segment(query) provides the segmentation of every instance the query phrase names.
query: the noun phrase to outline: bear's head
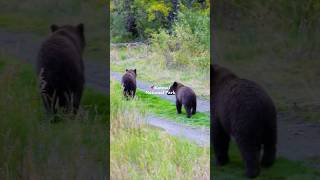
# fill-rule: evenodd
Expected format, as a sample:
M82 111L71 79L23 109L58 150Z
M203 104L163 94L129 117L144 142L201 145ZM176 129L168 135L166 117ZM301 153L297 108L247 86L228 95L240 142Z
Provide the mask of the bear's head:
M126 69L126 73L132 74L134 77L137 77L137 73L136 69Z
M167 95L174 95L172 94L176 93L177 89L183 86L184 85L180 83L175 81L170 87L167 93Z
M84 32L84 24L81 23L75 26L71 25L67 25L59 26L54 24L50 26L51 32L54 34L58 34L64 36L71 39L75 44L77 46L81 49L81 53L82 52L86 44Z
M229 70L228 69L216 64L210 66L211 70L211 77L210 79L212 83L213 91L214 92L215 92L222 86L230 80L237 78L237 76Z

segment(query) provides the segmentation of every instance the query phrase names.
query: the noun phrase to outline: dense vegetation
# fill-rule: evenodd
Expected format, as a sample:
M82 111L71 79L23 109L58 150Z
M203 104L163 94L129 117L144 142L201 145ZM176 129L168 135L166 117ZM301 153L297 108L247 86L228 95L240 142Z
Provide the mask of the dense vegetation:
M120 42L143 42L143 44L118 46L112 46L111 51L111 70L121 72L130 67L137 68L139 73L139 79L145 80L156 85L170 84L174 81L178 81L193 88L199 96L209 98L210 83L209 78L209 64L210 55L209 51L210 45L210 23L209 12L210 6L209 1L193 1L189 0L179 1L174 0L170 1L120 0L115 0L111 2L111 42L115 45Z
M106 125L108 117L108 111L109 106L107 97L90 89L86 89L82 100L81 109L78 116L74 116L69 114L59 114L60 122L50 123L51 116L46 115L38 92L36 75L31 65L23 63L14 58L1 54L0 59L0 87L1 87L0 100L0 179L45 179L48 177L55 179L72 179L80 177L87 179L102 179L106 176L107 156L106 148L108 141L108 135Z
M276 103L278 110L283 111L287 111L291 113L300 120L307 120L320 121L320 108L319 95L320 89L318 68L320 65L320 36L318 32L320 31L320 2L311 0L304 1L296 0L291 1L285 0L276 1L272 0L242 1L233 0L229 1L215 1L214 7L215 15L213 20L215 24L214 33L214 51L213 53L214 61L228 67L242 77L253 80L264 86L271 95Z
M209 1L201 0L184 0L180 1L174 0L168 0L170 1L162 0L158 1L154 0L111 0L111 35L113 41L126 41L136 39L144 40L150 37L154 33L159 32L160 29L165 29L172 32L172 27L176 21L180 19L179 14L188 10L196 13L199 12L209 11Z

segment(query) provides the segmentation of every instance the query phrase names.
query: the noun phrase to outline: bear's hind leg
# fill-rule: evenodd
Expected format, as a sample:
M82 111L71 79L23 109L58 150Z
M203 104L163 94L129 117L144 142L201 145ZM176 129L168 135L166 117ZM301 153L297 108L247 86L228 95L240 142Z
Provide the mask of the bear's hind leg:
M136 92L135 88L132 92L133 92L133 96L132 96L134 99Z
M275 132L271 132L265 135L264 139L263 150L263 154L261 162L261 165L264 167L268 167L272 166L276 158L276 132L274 131Z
M212 129L212 136L213 146L215 154L215 164L219 166L222 166L228 163L229 162L229 158L228 153L229 147L230 137L224 130L218 119L217 118L213 120Z
M185 106L184 106L187 114L187 118L190 118L192 116L191 107Z
M246 170L246 176L250 178L254 178L258 176L260 172L260 154L261 146L257 144L255 145L254 145L249 141L240 141L239 138L236 138L236 141L239 147L242 157L243 161L244 159Z
M194 105L192 109L192 113L193 115L196 114L196 105Z

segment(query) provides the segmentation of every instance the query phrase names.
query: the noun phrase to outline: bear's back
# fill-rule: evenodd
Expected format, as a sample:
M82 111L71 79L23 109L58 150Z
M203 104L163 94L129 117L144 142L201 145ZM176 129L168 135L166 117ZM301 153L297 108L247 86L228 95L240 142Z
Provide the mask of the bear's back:
M74 74L74 76L81 75L83 74L84 68L82 57L81 53L74 40L67 36L63 34L57 33L53 33L49 38L42 43L38 56L38 74L42 67L48 70L52 70L57 71L58 67L61 71L61 73Z
M276 116L276 112L274 104L272 100L268 94L264 90L264 89L254 82L249 80L243 79L235 79L230 81L227 86L220 90L216 97L214 106L215 110L222 121L222 123L227 130L231 133L237 130L252 131L252 132L257 131L262 133L262 129L266 126L269 126L270 122L275 122ZM241 124L246 126L246 129L241 129ZM228 119L232 121L230 123ZM237 129L232 129L232 127L235 128Z
M122 80L122 84L127 87L134 88L136 88L136 78L134 74L130 72L127 72L123 75Z
M194 91L189 87L185 86L181 86L180 88L179 86L176 92L176 96L178 100L184 104L186 103L189 104L189 103L194 104L196 103L196 95Z

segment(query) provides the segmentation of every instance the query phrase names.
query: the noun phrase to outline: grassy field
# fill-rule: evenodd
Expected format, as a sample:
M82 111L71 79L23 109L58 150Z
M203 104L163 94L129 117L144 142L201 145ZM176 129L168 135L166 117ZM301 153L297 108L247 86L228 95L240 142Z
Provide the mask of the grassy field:
M176 107L174 103L168 100L162 99L160 97L153 95L148 94L144 91L138 90L136 94L135 100L135 105L139 110L144 112L147 113L152 114L178 122L188 124L194 126L202 126L209 127L210 125L210 117L209 113L206 113L198 112L190 118L186 118L186 113L184 108L182 108L182 114L177 114L176 111ZM115 80L112 81L114 87L114 91L118 93L122 93L122 88L119 82L115 82L117 81Z
M164 132L149 126L143 123L143 119L147 112L141 110L142 99L130 101L124 99L117 83L112 82L111 85L111 131L111 143L110 152L111 160L110 164L111 170L111 178L114 179L209 179L210 174L209 161L209 149L200 147L185 140L170 136Z
M217 34L220 44L218 50L219 58L218 63L229 68L241 77L253 80L260 84L270 93L274 100L279 111L285 111L290 112L299 118L306 120L316 121L320 122L320 101L318 100L320 89L318 71L319 62L317 58L309 59L305 56L299 57L295 52L297 49L302 48L299 44L299 39L291 39L285 35L275 38L270 37L268 38L257 35L253 35L248 41L249 32L242 32L241 37L236 33L229 31L218 31ZM266 36L271 34L262 33ZM263 41L265 43L258 43ZM231 46L228 44L234 44Z
M298 162L290 161L284 158L279 157L271 168L262 168L260 176L255 179L262 180L302 180L300 179L307 180L318 180L320 176L320 171L318 170L307 167L303 162ZM213 173L212 171L213 178L219 180L240 179L247 179L244 175L244 165L241 159L240 154L236 146L232 143L230 151L230 162L227 166L221 167L212 167Z
M205 99L209 99L210 93L210 74L209 65L207 69L201 69L194 67L172 66L165 67L163 57L159 52L151 51L150 48L145 45L144 46L131 48L115 47L111 48L110 57L111 67L111 71L119 72L123 72L127 69L132 68L137 68L138 79L148 82L157 86L167 86L172 85L173 82L176 81L180 82L190 87L194 90L197 95Z
M0 57L0 87L1 87L0 100L0 179L44 179L48 177L55 179L73 179L81 176L85 178L101 178L106 175L106 150L108 139L108 134L106 130L106 125L108 117L107 111L109 106L106 96L89 89L85 90L79 115L75 117L71 115L60 115L62 121L55 123L50 122L50 117L44 113L44 109L39 97L35 72L30 65L21 63L18 59L2 55Z
M320 122L320 102L318 97L320 96L320 79L318 67L320 66L319 56L320 48L319 21L315 21L315 25L310 27L304 26L303 22L295 21L298 19L303 19L303 13L313 16L314 20L318 20L319 16L318 11L313 12L312 9L305 8L305 4L299 1L287 3L281 2L275 3L272 1L257 1L244 3L238 2L230 2L220 3L229 6L218 10L220 14L213 20L217 22L216 29L216 59L214 61L229 68L241 77L250 79L255 81L262 85L273 98L279 111L284 111L289 112L300 120L307 120ZM310 1L310 3L318 3L315 1Z
M22 2L18 0L14 0L10 1L0 0L0 5L1 9L0 14L0 28L3 29L14 32L29 32L41 35L46 35L50 33L50 24L56 24L60 25L67 24L72 24L85 23L85 33L87 41L87 45L85 54L91 58L104 61L106 56L106 48L107 36L106 31L107 13L105 1L99 0L94 1L66 0L58 0L54 1L44 0L27 0Z

